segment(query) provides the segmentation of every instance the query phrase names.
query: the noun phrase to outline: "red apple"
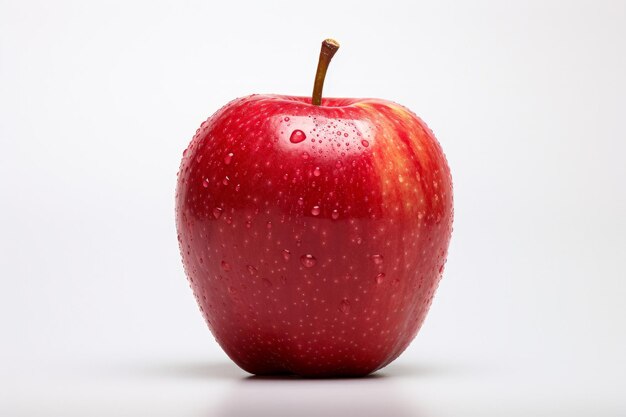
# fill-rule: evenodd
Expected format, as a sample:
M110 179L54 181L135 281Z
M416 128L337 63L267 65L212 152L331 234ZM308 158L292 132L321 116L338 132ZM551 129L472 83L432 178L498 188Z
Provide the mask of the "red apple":
M452 228L453 205L451 175L442 149L426 124L406 108L386 100L326 98L319 103L325 70L336 44L324 41L314 98L256 94L230 102L201 125L184 154L179 174L176 200L177 228L184 266L200 309L218 343L239 367L253 374L293 373L305 376L364 376L389 364L410 344L425 318L443 270Z

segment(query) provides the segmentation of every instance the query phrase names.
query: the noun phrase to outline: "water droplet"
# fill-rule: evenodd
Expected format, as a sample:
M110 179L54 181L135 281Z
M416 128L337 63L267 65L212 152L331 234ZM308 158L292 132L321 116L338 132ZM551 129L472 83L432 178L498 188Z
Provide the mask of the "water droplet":
M187 154L188 150L189 149L185 149L182 154L184 158Z
M303 159L308 160L309 156L310 155L306 152L303 152L302 157Z
M302 197L301 196L298 200L298 205L304 205L304 201Z
M295 130L291 133L290 138L290 142L296 144L301 142L305 140L306 139L306 135L305 134L302 130Z
M317 177L321 175L321 171L319 167L316 167L313 171L313 175Z
M219 219L221 217L223 210L223 209L219 207L215 207L213 210L213 215L215 219Z
M231 270L231 266L226 262L222 260L221 265L222 269L227 272Z
M369 142L366 140L362 140L361 143L364 147L368 147L369 146Z
M291 254L290 250L284 249L282 252L283 259L286 261L289 261Z
M307 268L311 268L315 265L317 261L315 257L310 254L306 254L301 256L300 260L302 265Z
M196 162L199 163L200 163L203 157L203 155L201 154L196 157Z
M377 274L375 278L377 284L379 284L383 283L385 277L385 273L380 272L382 273Z
M347 315L350 311L350 303L345 297L340 303L339 307L339 311Z
M272 222L270 221L268 221L266 225L267 229L271 229L272 227Z
M331 216L333 220L335 220L339 218L339 213L337 209L334 209L332 212Z
M225 164L228 165L230 164L234 155L232 152L230 153L228 153L223 159Z
M252 224L251 225L251 221L247 220L245 224L246 224L246 228L249 228L247 229L251 228Z
M371 256L372 261L377 265L381 265L383 262L383 256L378 254L376 254Z
M318 206L313 206L312 211L311 209L311 214L315 216L316 216L320 214L320 207Z
M204 188L207 188L209 185L209 183L207 179L203 179L202 184Z
M228 176L225 176L225 177L222 182L224 186L225 185L228 185L230 180Z
M247 265L247 269L248 271L251 275L255 275L257 273L257 269L255 267L251 265Z
M287 122L291 119L289 117L285 117L284 120L286 122Z
M344 133L344 137L348 137L349 136L348 133Z

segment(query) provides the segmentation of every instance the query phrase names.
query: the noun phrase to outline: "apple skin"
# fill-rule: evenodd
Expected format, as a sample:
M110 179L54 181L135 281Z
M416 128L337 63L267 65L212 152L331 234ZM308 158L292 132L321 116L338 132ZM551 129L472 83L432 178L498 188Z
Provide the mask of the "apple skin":
M443 270L452 229L453 208L452 181L444 153L430 129L408 109L392 102L375 99L324 99L321 106L311 105L311 98L270 95L254 95L231 101L201 125L184 154L179 172L176 199L176 222L183 263L194 294L210 330L229 357L245 371L259 375L287 373L316 377L366 375L389 364L406 349L423 323Z

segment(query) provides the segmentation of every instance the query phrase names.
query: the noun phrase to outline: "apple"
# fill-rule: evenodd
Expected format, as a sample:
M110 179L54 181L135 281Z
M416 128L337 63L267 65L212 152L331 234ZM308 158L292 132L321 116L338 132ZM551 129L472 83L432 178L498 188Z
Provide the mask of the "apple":
M387 365L405 350L424 321L443 270L452 229L453 208L452 181L444 153L429 127L410 110L393 102L378 99L322 98L324 75L338 44L328 39L322 45L313 97L254 95L231 101L202 124L183 155L176 192L176 219L180 249L186 273L202 313L218 343L235 363L251 374L291 373L304 376L363 376Z

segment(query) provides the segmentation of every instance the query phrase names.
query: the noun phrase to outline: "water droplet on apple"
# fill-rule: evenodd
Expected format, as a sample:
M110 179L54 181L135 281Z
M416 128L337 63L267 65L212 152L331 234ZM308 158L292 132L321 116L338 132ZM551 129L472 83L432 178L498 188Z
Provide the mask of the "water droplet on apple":
M383 256L378 254L376 254L371 256L372 261L377 265L381 265L383 262Z
M222 180L223 185L228 185L230 180L228 176L224 176L226 177Z
M268 221L266 225L267 229L271 229L272 227L272 222L270 221Z
M213 210L213 215L215 219L219 219L221 217L223 210L223 209L219 207L215 207Z
M321 175L321 171L319 167L316 167L313 171L313 175L317 177Z
M369 146L369 142L366 140L362 140L361 143L364 147L368 147Z
M307 268L311 268L316 265L317 259L312 255L310 254L306 254L301 256L300 260L302 265Z
M286 261L289 261L291 254L290 250L284 249L282 252L283 259Z
M302 197L301 196L298 200L298 205L304 205L304 201Z
M339 218L339 214L338 210L334 209L331 214L332 219L335 220Z
M349 314L350 310L350 303L345 297L340 303L339 307L339 311L346 315Z
M222 269L227 272L231 270L231 266L226 262L222 260L221 265Z
M209 185L209 183L207 179L203 179L202 184L204 188L207 188Z
M382 273L377 274L375 278L377 284L379 284L383 283L385 277L385 273L380 272Z
M300 143L306 139L306 135L303 131L298 129L293 131L290 136L290 142L295 144Z
M286 122L287 122L291 119L289 117L285 117L284 120Z
M255 267L251 265L247 265L247 269L248 271L251 275L255 275L257 273L257 269Z
M311 209L311 214L315 216L316 216L320 214L320 207L318 206L313 206L312 211Z
M302 158L306 160L308 160L309 156L309 155L307 152L303 152L302 154Z
M228 153L223 159L225 164L228 165L230 164L234 155L232 152L230 153Z

